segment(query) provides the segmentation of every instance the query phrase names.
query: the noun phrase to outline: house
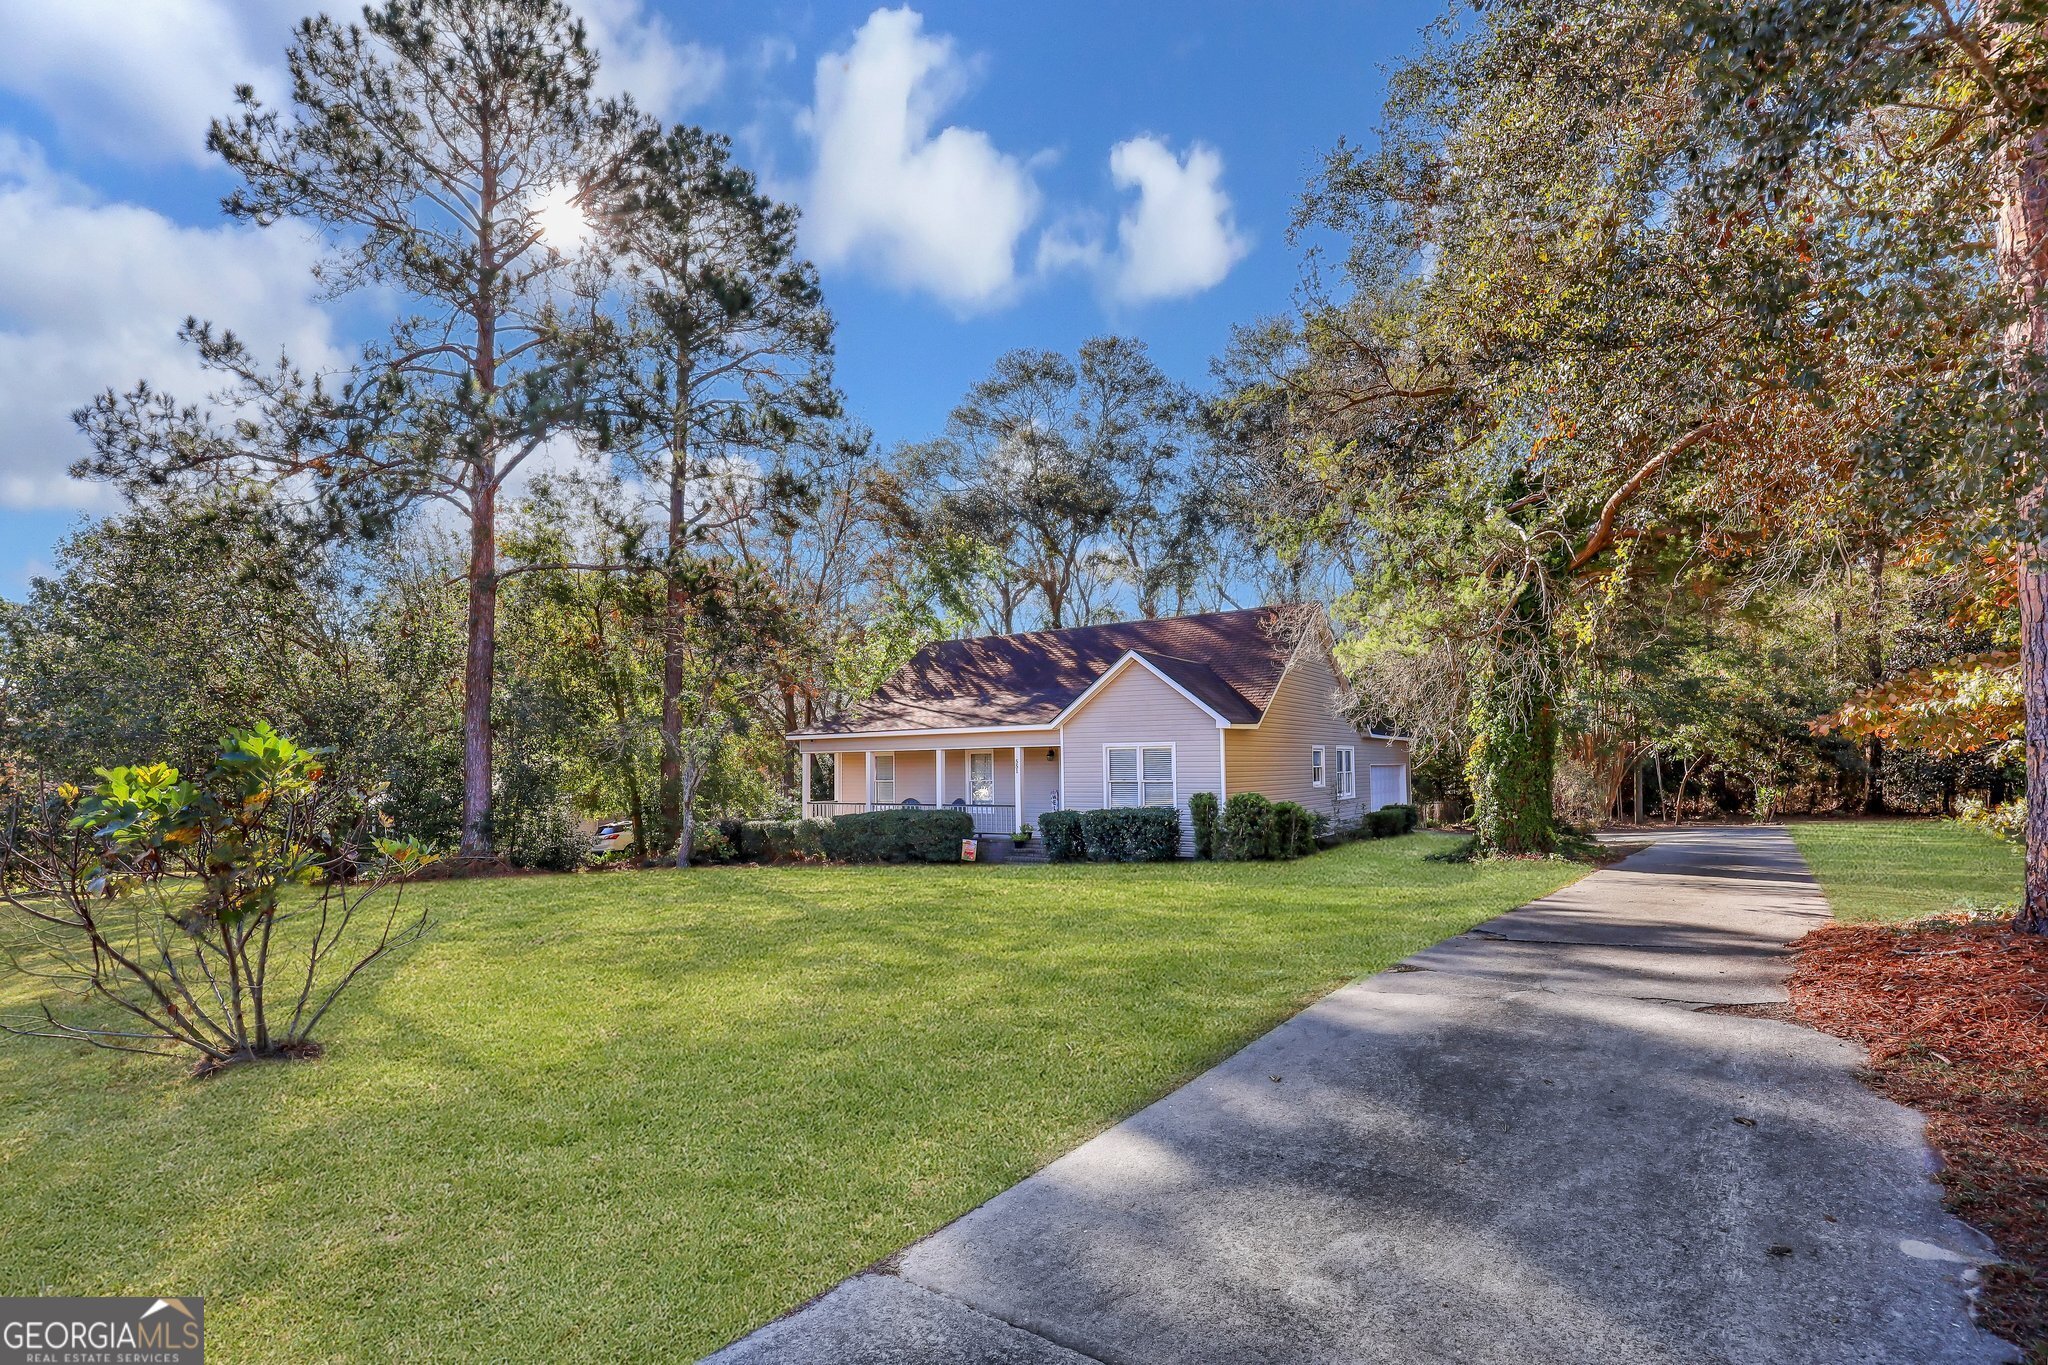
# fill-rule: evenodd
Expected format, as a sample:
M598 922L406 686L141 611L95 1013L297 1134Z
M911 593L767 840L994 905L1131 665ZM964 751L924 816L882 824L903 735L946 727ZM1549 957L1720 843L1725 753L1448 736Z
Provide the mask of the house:
M1344 718L1326 617L1311 608L1258 609L939 642L922 649L872 697L832 724L790 736L800 750L804 813L814 817L910 806L964 808L981 834L1008 834L1054 810L1171 804L1182 812L1183 854L1193 853L1188 801L1195 792L1255 792L1322 811L1337 828L1357 824L1369 810L1409 800L1409 740L1357 727Z

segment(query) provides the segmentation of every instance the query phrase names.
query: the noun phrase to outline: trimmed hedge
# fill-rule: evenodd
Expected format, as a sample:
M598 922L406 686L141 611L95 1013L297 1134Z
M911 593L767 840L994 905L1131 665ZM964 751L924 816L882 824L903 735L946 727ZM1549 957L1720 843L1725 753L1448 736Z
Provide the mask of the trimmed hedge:
M1419 824L1419 811L1416 806L1404 804L1394 804L1372 811L1367 818L1370 835L1374 838L1393 837L1412 832Z
M733 841L741 859L767 862L785 862L800 861L824 856L824 837L830 821L816 819L740 821Z
M1142 807L1093 810L1081 813L1080 822L1087 859L1099 862L1142 862L1171 860L1178 855L1180 840L1179 812L1171 807Z
M930 810L889 810L843 815L826 822L821 839L823 854L837 861L898 863L909 862L946 863L960 861L960 843L974 835L972 816L963 811L934 809Z
M1217 857L1233 861L1270 859L1275 856L1270 843L1272 832L1272 802L1260 793L1241 792L1230 796L1223 806L1218 832Z
M1274 828L1268 842L1276 851L1275 857L1290 859L1308 855L1316 851L1317 839L1323 820L1322 816L1295 802L1282 801L1270 807Z
M1039 830L1049 862L1081 861L1086 858L1080 812L1061 810L1048 812L1041 817Z
M1217 844L1219 813L1219 801L1214 793L1202 791L1190 795L1189 810L1193 829L1194 851L1196 859L1214 859L1217 855Z
M1082 811L1049 811L1039 823L1049 861L1145 862L1170 860L1178 856L1180 839L1179 812L1166 806Z
M1234 861L1293 859L1314 852L1325 822L1322 815L1292 801L1273 802L1259 793L1236 793L1224 804L1217 834L1215 857Z

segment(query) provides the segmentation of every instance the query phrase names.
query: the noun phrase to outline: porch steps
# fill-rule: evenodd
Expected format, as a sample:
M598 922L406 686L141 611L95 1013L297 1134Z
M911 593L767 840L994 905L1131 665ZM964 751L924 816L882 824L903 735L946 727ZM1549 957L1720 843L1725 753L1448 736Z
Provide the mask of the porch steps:
M1042 840L1035 836L1020 847L1010 843L1007 836L996 836L1004 839L1007 846L1002 861L1012 864L1045 864L1048 860Z

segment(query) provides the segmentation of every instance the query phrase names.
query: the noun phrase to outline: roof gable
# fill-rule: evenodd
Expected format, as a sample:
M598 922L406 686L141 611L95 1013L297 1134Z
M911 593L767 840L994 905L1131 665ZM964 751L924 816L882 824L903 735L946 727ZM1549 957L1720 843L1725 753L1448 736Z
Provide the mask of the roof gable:
M1030 726L1050 724L1128 654L1135 654L1230 725L1258 723L1293 655L1298 609L1266 608L939 642L922 649L869 700L817 733Z

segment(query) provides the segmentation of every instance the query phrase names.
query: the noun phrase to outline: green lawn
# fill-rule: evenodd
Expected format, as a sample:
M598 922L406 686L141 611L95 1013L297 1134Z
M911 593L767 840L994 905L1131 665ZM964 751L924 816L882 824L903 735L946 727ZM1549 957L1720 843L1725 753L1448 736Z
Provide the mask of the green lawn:
M2024 867L2017 848L1979 830L1936 819L1791 823L1789 831L1820 882L1838 919L1845 922L1898 921L1969 905L1985 908L2018 900Z
M1421 859L1449 839L1422 836L1350 846L1291 865L712 870L496 880L425 887L437 917L429 938L365 982L333 1015L323 1061L248 1068L194 1083L175 1064L0 1037L0 1294L205 1294L211 1347L221 1361L413 1359L680 1359L714 1348L988 1198L1080 1140L1184 1081L1327 990L1565 883L1575 870L1558 864L1448 865ZM0 981L0 1007L14 1012L34 997L14 979Z

